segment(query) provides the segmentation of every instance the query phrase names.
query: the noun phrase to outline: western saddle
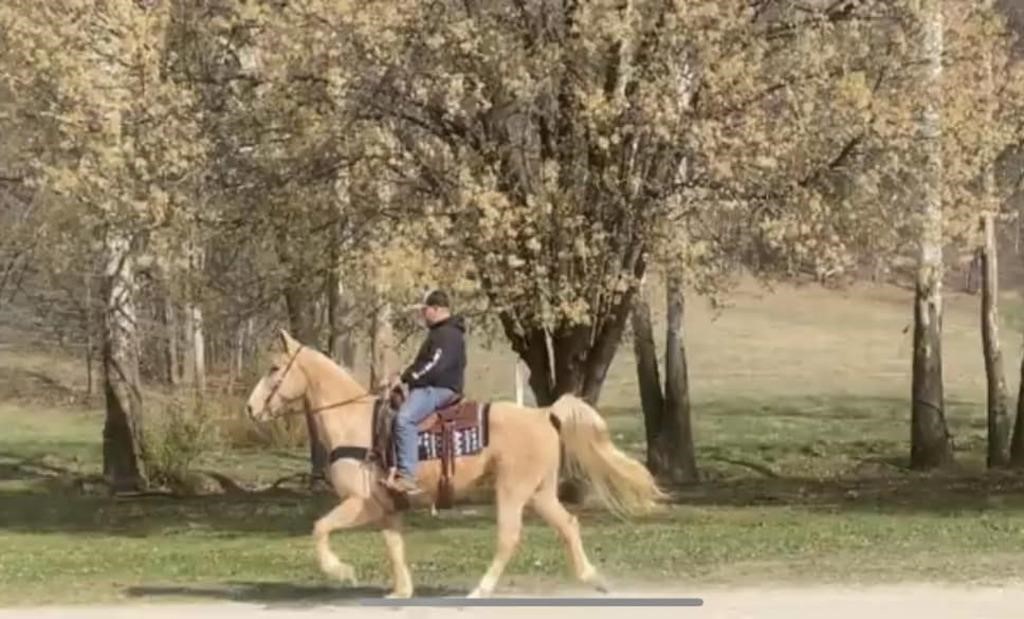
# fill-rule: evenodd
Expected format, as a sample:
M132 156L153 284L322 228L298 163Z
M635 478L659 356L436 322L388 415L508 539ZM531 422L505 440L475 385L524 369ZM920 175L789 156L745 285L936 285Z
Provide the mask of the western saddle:
M438 407L417 426L420 435L426 434L440 446L438 456L441 466L441 473L438 484L437 508L442 509L450 508L454 503L454 490L453 483L456 461L458 456L456 442L459 433L475 429L481 433L480 448L487 443L487 406L481 411L479 402L464 399L462 394L457 394ZM393 431L394 419L405 395L396 390L387 397L379 398L374 409L372 456L383 466L389 477L395 474L396 458ZM408 508L408 498L395 491L391 491L399 507Z

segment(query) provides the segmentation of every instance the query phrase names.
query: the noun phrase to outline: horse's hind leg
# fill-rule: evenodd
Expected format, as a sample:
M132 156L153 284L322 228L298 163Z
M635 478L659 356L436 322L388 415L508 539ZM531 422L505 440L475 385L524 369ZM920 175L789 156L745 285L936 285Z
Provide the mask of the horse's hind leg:
M533 510L558 532L564 543L576 576L583 583L594 586L598 591L607 592L607 587L603 579L587 557L581 539L578 519L566 510L559 500L557 494L557 473L542 485L531 499Z
M512 556L520 540L522 525L522 512L529 495L529 489L524 493L514 486L514 482L505 481L503 485L500 481L497 496L497 546L495 555L489 568L481 579L477 587L469 594L470 598L487 597L492 593L505 567Z
M392 565L394 584L393 590L388 597L397 598L410 598L414 592L410 574L405 557L404 542L401 531L401 516L397 514L390 514L384 517L382 531Z
M346 499L316 522L313 529L314 542L320 567L325 574L341 581L356 584L356 575L352 566L341 561L330 548L329 540L331 532L336 530L350 528L373 522L382 516L382 510L374 501L353 496Z

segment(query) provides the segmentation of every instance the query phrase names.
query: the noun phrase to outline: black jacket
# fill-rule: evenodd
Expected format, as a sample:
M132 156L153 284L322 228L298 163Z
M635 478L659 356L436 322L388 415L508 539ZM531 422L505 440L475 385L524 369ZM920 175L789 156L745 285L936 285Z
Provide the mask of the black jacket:
M464 377L466 365L466 352L464 336L465 328L464 319L460 316L452 316L447 319L431 326L426 339L421 346L413 362L401 375L401 380L412 388L425 386L444 387L461 394L464 387Z

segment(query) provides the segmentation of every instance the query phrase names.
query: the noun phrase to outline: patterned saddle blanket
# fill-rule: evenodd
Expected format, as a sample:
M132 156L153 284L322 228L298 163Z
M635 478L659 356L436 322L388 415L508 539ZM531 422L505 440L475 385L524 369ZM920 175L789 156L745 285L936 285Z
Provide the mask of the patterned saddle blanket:
M487 405L474 402L465 402L454 406L460 410L452 411L445 409L435 413L419 426L418 442L420 462L444 458L447 454L456 457L478 454L487 444L487 415L490 409ZM451 421L446 420L445 413L449 413Z
M458 398L444 404L418 425L418 453L420 462L441 460L441 474L439 482L437 508L450 508L454 501L452 483L458 458L478 454L489 444L489 421L490 403ZM386 398L380 398L374 410L373 452L388 472L396 465L395 444L392 430L396 407Z

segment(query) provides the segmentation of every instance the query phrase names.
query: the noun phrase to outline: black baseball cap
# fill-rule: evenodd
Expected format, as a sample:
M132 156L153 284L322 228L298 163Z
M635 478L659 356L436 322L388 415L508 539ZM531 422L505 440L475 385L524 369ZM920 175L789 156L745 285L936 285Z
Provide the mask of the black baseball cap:
M421 302L412 305L409 309L421 309L427 307L433 307L450 308L450 302L448 294L442 290L436 289L432 289L425 294Z

